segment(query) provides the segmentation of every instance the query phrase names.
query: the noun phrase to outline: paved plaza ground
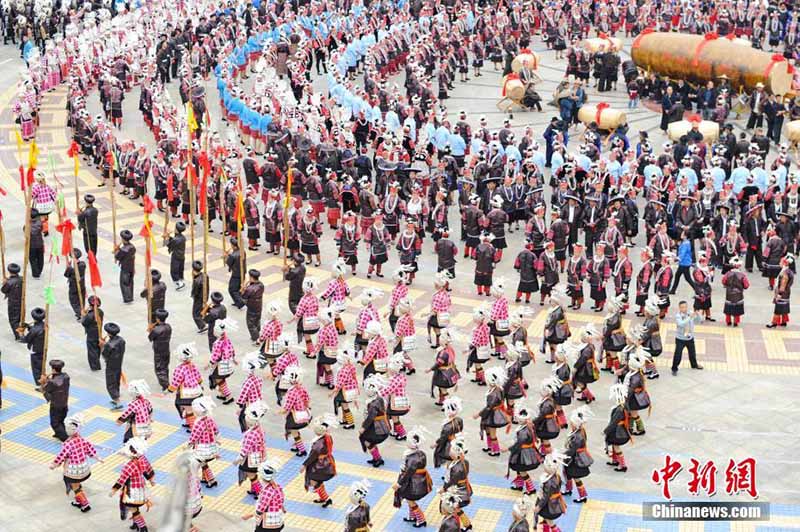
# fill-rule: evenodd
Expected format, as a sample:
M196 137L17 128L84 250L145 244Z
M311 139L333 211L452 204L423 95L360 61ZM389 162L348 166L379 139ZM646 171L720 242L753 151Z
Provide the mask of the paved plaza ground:
M661 324L666 353L657 360L663 377L647 383L655 406L646 421L647 433L625 448L630 471L620 475L604 464L602 431L611 407L606 394L612 379L606 373L592 387L599 400L591 406L596 416L586 427L595 463L587 483L590 500L586 505L571 504L559 523L563 531L742 532L800 530L800 461L797 456L800 403L797 392L800 373L800 333L795 323L780 331L763 328L771 316L772 298L765 280L751 273L752 286L745 295L746 315L740 328L726 328L722 321L697 327L698 355L705 371L682 369L676 378L668 374L675 327L671 316ZM90 373L86 359L83 331L68 307L62 262L52 268L58 302L51 310L50 357L64 359L73 384L70 412L84 411L89 422L83 434L95 444L107 461L95 467L86 488L94 510L84 516L68 505L59 473L46 469L59 447L48 426L46 402L33 389L25 346L14 343L3 318L0 341L6 384L0 418L2 448L0 462L0 532L115 530L128 529L117 517L116 502L106 496L124 458L114 454L121 444L123 431L113 423L102 373ZM283 418L267 416L268 453L285 463L278 478L287 493L287 530L339 531L347 507L349 483L362 477L370 480L375 531L411 530L392 506L391 489L405 445L393 441L382 446L387 465L377 471L368 465L353 431L333 431L339 474L327 487L336 503L322 510L304 490L299 463L283 440ZM726 495L724 470L730 459L756 458L758 500L772 503L772 519L759 523L643 522L641 502L660 500L660 488L650 480L653 469L663 466L665 453L686 464L673 486L674 499L686 500L689 459L714 460L718 469L716 501L747 500ZM150 346L146 339L145 300L122 306L112 252L111 214L108 188L101 188L96 174L84 166L80 173L81 193L94 193L100 212L100 264L105 286L100 291L107 320L119 323L128 345L124 368L129 379L144 378L157 390ZM0 183L9 193L0 199L7 242L7 260L22 263L24 208L18 184L14 126L9 104L21 67L16 49L3 46L0 55ZM236 483L235 459L240 439L234 406L219 406L215 417L222 428L223 456L212 465L221 485L205 492L204 511L196 521L201 530L246 531L253 528L238 517L252 510L252 501ZM507 530L516 493L507 488L505 455L494 460L481 453L477 422L468 419L466 428L476 496L467 510L478 532ZM157 524L173 479L174 461L188 439L178 424L171 397L153 397L156 421L148 455L157 472L153 507L146 519ZM62 87L44 96L38 139L43 169L50 175L48 160L52 157L56 173L65 183L68 208L74 207L65 110L66 89ZM484 114L495 129L501 125L503 116L496 108L501 76L490 69L480 79L457 85L447 103L451 116L464 108L474 124ZM458 351L467 345L472 309L488 300L474 295L472 261L458 262L453 298ZM169 284L166 301L173 329L173 344L196 340L204 366L207 356L205 336L197 335L190 317L189 289L178 292ZM429 377L421 371L408 379L413 408L406 425L423 424L430 432L430 442L437 436L442 415L429 396ZM222 262L219 227L215 225L208 264L213 288L225 292L229 312L242 326L232 337L239 355L252 350L244 324L244 312L235 310L226 296L227 272ZM435 270L431 239L427 239L420 262L421 271L409 292L415 303L418 333L423 334ZM260 269L269 300L287 301L288 285L281 281L281 259L257 252L248 255L248 266ZM367 280L364 252L358 276L348 278L354 297L344 321L351 332L361 290L378 287L387 294L378 304L386 309L391 283L388 278ZM125 123L119 138L153 139L137 112L138 90L134 89L125 99ZM542 57L540 94L547 101L564 72L564 64L546 50L536 50ZM642 107L628 114L632 137L643 128L658 148L665 139L658 128L658 115ZM138 232L143 220L139 203L117 197L117 228ZM520 132L530 124L539 136L556 109L548 106L543 113L515 113L511 125ZM524 237L517 231L495 275L507 277L511 297L518 278L511 265ZM457 393L464 399L464 419L481 409L485 390L464 380ZM546 312L536 296L526 323L534 346L539 344ZM323 268L309 268L308 275L327 281L335 250L330 230L323 237ZM422 501L431 531L440 523L436 493L442 472L433 470L434 492ZM310 370L306 378L315 414L333 409L325 391L313 385ZM587 310L567 313L573 331L590 322L600 325L604 316ZM42 305L48 267L41 280L29 280L28 309ZM536 387L552 368L541 360L525 370L536 401ZM590 89L590 102L605 101L620 109L628 102L623 90L601 95ZM138 237L136 288L143 287L144 242ZM721 319L723 294L718 278L714 284L714 316ZM167 277L169 257L160 243L154 263ZM434 358L426 346L415 353L418 368L426 368ZM690 287L683 282L672 302L692 297ZM209 109L218 114L215 89L208 82ZM240 371L232 380L236 392L243 377ZM458 227L456 209L451 210L451 227ZM387 272L397 267L397 256L392 255ZM201 237L198 230L197 257L202 258ZM264 396L275 406L270 384ZM509 445L513 436L502 434L501 444ZM631 254L638 272L638 251ZM176 83L172 83L173 98L178 101ZM576 139L581 128L570 131ZM155 234L161 233L157 216Z

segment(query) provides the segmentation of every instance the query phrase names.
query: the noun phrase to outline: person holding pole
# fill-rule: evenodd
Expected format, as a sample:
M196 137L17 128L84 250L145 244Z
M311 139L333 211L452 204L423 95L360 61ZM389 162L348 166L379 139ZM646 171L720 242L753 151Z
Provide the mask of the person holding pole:
M53 359L49 363L52 371L44 384L43 393L45 398L49 404L49 417L50 425L53 431L53 437L63 442L68 438L64 422L68 413L68 407L70 383L70 377L67 373L63 372L64 364L63 360Z
M120 275L119 280L122 297L125 304L129 304L133 302L134 298L133 294L134 280L136 247L130 242L134 236L131 231L126 229L120 232L120 237L123 242L120 246L115 246L115 252L114 257L120 268Z
M88 296L88 306L86 314L82 317L81 322L85 332L86 338L87 355L89 366L92 371L101 371L100 358L101 354L100 337L100 333L102 326L104 311L100 309L101 303L100 298L95 295Z
M15 340L19 341L21 337L18 327L21 321L23 285L23 281L19 274L21 270L20 266L16 263L10 263L7 267L8 276L4 280L0 290L7 300L7 313L11 329L14 336Z
M265 290L264 284L260 281L260 272L255 269L250 269L248 273L249 279L247 284L242 291L242 297L246 304L246 323L252 342L257 346L261 328L261 320L264 290Z
M30 211L30 235L28 255L31 268L31 274L34 279L39 279L44 267L44 253L45 249L42 228L42 223L37 209L33 208Z
M197 328L199 334L206 331L207 326L203 318L206 309L207 301L207 276L204 272L204 262L196 260L192 262L192 277L193 277L191 289L192 307L192 318Z
M27 329L27 333L22 337L22 342L26 344L30 353L30 363L33 380L36 391L41 391L42 363L44 354L45 334L45 326L44 322L45 316L45 310L40 307L36 307L31 312L31 316L34 322L33 325L24 324L24 328Z
M154 371L162 391L166 393L169 387L170 342L172 335L172 326L166 322L169 315L168 311L162 308L154 311L155 322L148 334L148 339L152 344L154 356Z
M159 270L155 269L151 269L150 273L151 277L151 284L150 288L151 294L150 313L148 323L153 324L156 320L156 311L165 309L166 285L162 280L162 276ZM146 288L139 294L143 298L148 298L148 288Z
M81 321L85 300L86 292L85 279L86 265L85 261L80 260L82 253L79 248L73 248L74 263L77 264L78 272L76 276L74 265L70 262L67 262L64 275L67 281L69 303L74 313L77 321Z
M110 322L104 325L104 330L110 337L102 343L102 355L106 363L105 376L106 389L111 399L111 411L121 410L123 406L120 402L120 384L122 377L122 365L126 347L126 343L124 339L119 336L120 328L116 323Z
M244 308L245 304L241 294L243 268L245 267L245 260L240 249L237 237L230 237L231 250L224 256L226 265L230 274L228 285L228 291L234 303L232 304L238 309Z
M170 275L171 279L175 284L176 290L180 291L185 287L184 276L186 242L186 238L183 234L186 227L185 222L179 221L175 225L175 234L167 239L166 244L170 257Z
M85 207L77 211L78 222L83 234L84 251L88 252L91 251L96 255L97 254L98 236L97 230L98 220L98 209L94 207L95 197L91 193L84 196Z

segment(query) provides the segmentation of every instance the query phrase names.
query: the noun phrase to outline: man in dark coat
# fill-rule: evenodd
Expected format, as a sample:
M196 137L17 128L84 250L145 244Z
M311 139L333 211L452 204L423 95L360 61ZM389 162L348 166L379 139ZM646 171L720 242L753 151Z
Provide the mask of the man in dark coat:
M458 252L458 248L453 241L449 239L449 229L443 228L440 233L442 237L434 244L434 249L437 255L437 272L447 270L452 278L455 278L455 272L456 256Z
M755 260L756 266L760 271L762 268L762 252L764 235L766 230L766 225L762 218L762 205L758 203L747 209L744 230L744 237L747 244L747 248L745 260L745 267L748 272L753 272L753 261Z
M284 267L284 279L290 282L288 301L290 312L295 313L298 304L303 295L303 282L306 274L306 270L304 262L305 258L301 253L293 257L293 263L291 267Z
M34 321L33 325L25 325L27 331L22 340L27 346L29 350L31 370L34 384L37 391L41 391L40 382L42 374L42 369L44 349L45 333L44 323L45 313L44 309L37 307L31 311L31 316Z
M157 309L155 312L155 322L148 334L148 339L152 344L154 356L154 370L159 384L164 392L168 389L170 381L169 378L170 344L172 332L172 326L166 322L169 315L168 311L164 309Z
M93 295L88 297L88 306L86 314L81 318L81 324L85 330L88 363L92 371L98 371L102 369L100 362L101 347L99 342L103 319L103 310L100 309L101 301L97 296ZM98 319L100 323L98 328Z
M32 208L30 212L30 229L29 252L29 260L31 268L31 272L34 279L39 279L44 267L44 240L42 230L42 222L36 209Z
M97 251L98 238L97 233L98 211L94 204L95 198L91 193L84 196L85 205L83 209L78 212L78 224L83 233L84 250L88 253L91 250L95 255Z
M136 247L130 242L134 236L128 229L121 231L120 236L122 240L122 244L115 249L114 257L120 268L120 272L119 281L123 302L127 304L132 303L134 299L133 292L134 283L135 263Z
M244 308L245 303L241 295L241 268L246 266L246 260L240 261L240 255L241 251L236 238L231 236L230 241L232 248L225 256L225 263L230 273L228 285L228 292L233 301L233 305L238 309Z
M77 248L73 248L73 253L78 266L78 271L79 283L76 279L75 270L72 262L68 261L64 272L64 276L67 281L69 302L77 320L81 319L86 296L85 277L86 263L80 259L83 253Z
M178 221L175 225L175 233L167 241L167 248L170 254L170 276L172 280L176 285L176 290L181 290L185 287L184 276L186 238L183 234L186 227L184 222Z
M111 399L111 411L120 410L124 407L120 402L120 381L122 374L122 367L126 344L124 339L119 336L120 328L116 323L110 322L104 325L104 330L110 337L102 344L102 355L106 365L105 374L106 389Z
M217 320L221 320L227 318L227 308L222 304L223 298L223 293L215 291L210 294L211 306L207 311L203 317L204 321L207 326L207 332L209 349L212 349L213 345L217 338L215 331L215 324Z
M151 324L155 322L156 318L155 314L157 310L163 310L165 306L166 286L162 279L160 271L156 269L151 269L151 278L152 294L149 321ZM139 295L143 298L147 298L148 291L146 287Z
M8 275L0 290L4 295L7 301L7 314L10 326L16 340L20 340L20 333L16 330L19 326L21 319L22 283L22 278L18 275L21 269L19 265L15 263L10 263L7 267Z
M249 281L242 293L242 297L246 304L246 323L252 341L256 343L260 335L261 325L261 319L263 302L264 286L260 279L260 272L255 269L250 269L248 273L249 277Z
M191 290L192 306L192 318L197 328L199 333L205 332L207 326L203 319L203 312L208 298L206 291L208 288L206 282L206 275L203 271L203 265L202 261L196 260L192 263L192 275L193 277Z
M63 442L68 438L65 428L64 421L68 413L68 406L70 382L70 378L68 374L63 371L64 363L62 360L54 359L48 363L52 369L52 373L48 376L43 389L44 398L49 402L49 415L50 425L54 433L52 436Z

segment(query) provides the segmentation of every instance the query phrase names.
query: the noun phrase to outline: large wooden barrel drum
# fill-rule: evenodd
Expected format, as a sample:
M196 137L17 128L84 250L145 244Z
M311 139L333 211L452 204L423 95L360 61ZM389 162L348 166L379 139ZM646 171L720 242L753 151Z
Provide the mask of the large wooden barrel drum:
M712 34L706 36L675 33L645 31L634 40L631 50L632 57L638 67L672 78L681 79L701 85L710 80L717 81L719 76L726 75L735 91L742 87L748 92L754 90L758 83L763 83L768 91L774 94L781 95L788 93L792 84L793 69L781 54L775 55L738 44L724 37L718 38Z
M800 143L800 120L795 120L789 122L786 126L786 135L789 140L793 143Z
M522 81L514 74L508 74L510 75L504 76L501 84L502 96L506 97L517 103L521 102L525 94L525 87Z
M599 129L606 130L612 130L626 123L627 119L625 113L618 109L614 109L603 103L597 104L585 104L581 106L578 112L578 118L583 124L587 125L592 122L596 122Z
M605 52L611 51L618 52L622 50L622 40L614 37L597 37L595 38L589 38L582 41L583 48L592 53L599 52L602 47Z
M531 51L524 48L512 61L512 68L513 72L517 73L523 69L526 63L528 68L532 70L538 70L539 64L539 59L538 55Z

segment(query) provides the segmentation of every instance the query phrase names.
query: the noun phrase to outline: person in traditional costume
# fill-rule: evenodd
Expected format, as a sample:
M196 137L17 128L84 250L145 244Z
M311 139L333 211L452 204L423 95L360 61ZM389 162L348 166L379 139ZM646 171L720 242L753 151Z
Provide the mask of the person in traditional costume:
M605 361L603 371L612 372L619 368L620 364L619 359L619 354L627 344L627 339L622 324L622 310L625 304L623 296L611 298L608 304L609 314L606 315L603 326L603 340L602 344Z
M151 487L155 486L155 473L151 465L145 456L149 446L143 438L134 437L126 442L119 453L129 459L122 469L108 496L113 497L118 491L119 495L120 520L126 521L129 513L132 522L131 529L140 532L147 532L148 528L145 519L141 512L141 508L150 504L150 495L147 489L148 481Z
M639 307L635 314L641 318L644 314L644 306L649 296L650 287L654 276L655 268L653 260L653 252L651 248L645 246L640 255L641 263L641 267L637 275L636 284L636 291L635 304Z
M607 299L606 283L611 275L611 269L608 260L605 255L605 242L600 242L595 246L595 251L587 266L587 277L591 288L590 292L590 296L594 301L594 306L591 308L596 312L601 312Z
M491 353L491 346L490 329L487 323L488 319L488 309L480 307L473 310L473 328L470 343L467 349L468 360L467 361L467 372L469 372L472 366L475 365L475 374L471 382L475 382L480 386L486 386L485 373L482 366L490 359Z
M744 291L749 288L750 283L745 273L740 270L742 263L741 259L737 255L730 260L729 265L731 269L722 276L722 284L725 288L725 303L723 311L725 316L726 326L731 326L738 327L741 317L744 313Z
M587 502L587 492L583 481L590 473L589 467L595 462L587 449L588 442L585 425L592 413L588 406L582 406L572 411L569 418L570 427L571 431L566 442L564 453L568 460L564 469L566 480L563 495L567 496L572 494L573 481L577 489L579 495L572 501L579 504Z
M282 335L275 343L275 350L279 355L273 364L268 367L267 377L271 380L275 380L275 389L277 404L281 405L284 397L291 385L285 373L289 367L300 365L298 358L293 349L296 347L291 344L290 338L286 335ZM268 366L263 361L261 365Z
M434 285L435 291L432 297L431 306L431 311L428 319L427 326L428 341L431 347L435 349L439 347L440 343L440 332L450 324L450 317L451 299L449 294L450 290L449 283L452 278L447 271L440 271L436 276L434 280ZM431 335L432 330L436 338L436 343L432 342Z
M344 222L335 233L335 240L339 249L339 257L343 260L346 265L350 266L352 274L356 275L356 267L358 263L358 244L361 239L361 230L356 223L356 215L352 212L347 212L344 217Z
M239 487L247 479L250 483L250 488L247 493L257 499L263 486L258 479L258 467L265 460L267 455L264 431L261 424L269 408L262 400L249 403L244 409L244 417L246 428L243 434L239 454L234 462L238 467L238 483Z
M536 431L533 418L534 412L528 401L523 400L515 403L514 416L519 425L514 434L514 443L506 449L509 453L508 462L508 469L514 471L516 475L512 482L511 490L523 491L527 494L532 494L535 490L534 482L530 475L541 464L542 458L537 441Z
M781 269L777 276L773 297L774 308L772 321L765 326L768 328L774 328L778 326L785 327L788 325L790 312L791 288L793 284L795 274L792 268L794 264L794 254L787 254L781 260Z
M152 422L153 408L151 403L147 398L150 394L150 388L143 379L129 381L128 386L128 390L133 398L128 404L116 421L117 425L127 424L126 432L123 437L123 444L133 437L140 437L147 441L152 434Z
M219 455L219 428L211 414L216 405L210 397L203 396L194 400L191 406L196 419L191 429L190 439L186 447L191 450L193 457L202 463L202 482L209 488L216 486L217 482L210 465Z
M438 399L433 403L437 406L442 407L451 390L455 389L460 379L460 373L455 363L455 351L452 345L452 338L449 329L441 329L434 365L427 369L425 373L433 373L431 383L431 397L434 397L434 388L438 389Z
M285 502L285 496L282 488L275 478L280 469L278 462L273 459L267 459L258 466L258 476L262 486L256 505L254 513L243 515L242 520L248 520L255 517L256 521L255 532L278 532L284 528Z
M310 401L310 396L302 383L303 368L297 366L286 368L285 375L291 386L284 397L283 403L278 411L278 415L285 415L285 438L292 437L294 442L290 450L296 453L298 457L306 457L307 451L300 431L311 422Z
M711 296L712 290L711 283L713 276L710 268L708 256L705 251L698 252L698 263L692 272L692 282L695 294L694 293L693 309L703 314L706 321L717 321L711 315L712 300Z
M667 315L670 305L671 286L673 282L674 273L671 266L674 261L676 256L671 252L664 252L661 257L661 265L655 275L654 292L658 299L658 306L660 310L659 317L662 319Z
M336 357L338 366L334 379L334 387L329 395L333 400L334 414L338 415L340 407L342 411L342 419L341 424L344 429L349 430L356 428L351 408L351 404L356 402L360 393L360 388L357 377L355 364L356 356L353 350L349 348L339 349Z
M606 451L609 457L607 465L614 466L615 471L622 472L627 471L627 465L625 457L622 451L622 447L631 441L631 435L629 429L629 423L630 413L627 407L628 391L628 387L623 383L614 383L610 389L610 399L614 405L611 411L608 425L604 428Z
M52 471L61 465L63 469L63 480L66 487L66 494L74 493L74 499L70 504L85 513L91 510L90 502L83 489L83 483L91 477L90 457L102 463L93 444L80 435L80 430L85 424L83 414L76 414L66 418L64 422L67 439L63 442L60 450L49 466Z
M552 365L555 361L555 352L557 347L567 341L571 334L569 325L564 307L566 299L566 290L560 285L555 288L551 294L550 303L551 306L546 317L544 327L541 350L543 355L545 352L544 347L546 344L549 348L549 357L545 362Z
M345 525L344 532L364 532L369 531L372 527L372 523L370 515L370 505L365 501L371 485L367 480L362 480L351 483L349 494L350 504L345 511Z
M492 283L491 292L495 299L492 303L489 319L489 325L494 347L493 355L503 359L507 349L504 338L509 335L509 324L508 320L509 314L508 301L504 293L505 285L505 279L499 278Z
M652 296L647 302L645 306L645 320L642 325L640 337L637 339L638 343L647 350L651 357L658 357L663 351L663 344L660 332L660 311L657 296ZM654 379L659 378L659 374L652 359L648 359L645 365L645 372L648 379Z
M577 356L573 366L573 373L574 391L576 400L585 402L588 404L596 400L594 395L589 389L588 385L599 380L600 373L595 356L595 351L594 342L598 340L600 336L593 324L589 323L581 330L580 343L576 345Z
M536 264L537 274L541 277L540 302L540 306L544 304L546 298L551 295L553 289L559 282L559 266L555 252L555 245L553 241L547 241L544 247L544 251L540 253Z
M508 529L508 532L530 532L531 529L528 520L528 516L534 509L534 502L530 496L525 495L516 500L512 508L512 521Z
M520 279L517 288L515 302L520 303L524 294L526 304L530 303L531 294L540 290L537 272L537 258L533 251L533 243L527 240L524 248L517 256L514 263L514 267L519 273Z
M324 292L319 298L323 301L327 301L329 306L344 308L346 299L350 296L350 289L344 277L346 272L346 263L340 257L332 267L332 279L328 284ZM340 316L337 314L334 319L337 331L339 335L347 334Z
M383 278L382 267L388 260L388 246L393 242L393 236L390 231L384 223L384 215L380 210L375 213L375 220L364 233L364 240L369 251L369 264L367 274L368 280L375 271L376 277Z
M488 385L484 408L474 415L473 419L480 419L480 433L481 439L486 438L486 446L482 450L492 456L500 456L500 447L496 429L505 427L511 423L511 416L506 412L504 403L505 399L503 391L506 375L505 367L494 366L486 369L486 381Z
M544 379L540 385L540 392L541 398L538 404L538 412L534 418L533 422L537 437L540 441L540 451L543 456L547 454L552 450L551 441L557 438L560 432L560 428L557 416L557 406L554 397L562 385L561 381L555 376L551 376Z
M478 295L490 295L490 288L492 285L492 279L495 266L495 249L492 243L494 237L490 232L485 232L481 238L481 242L477 247L474 254L475 262L474 284L477 286L477 291Z
M649 394L646 389L645 380L645 374L643 369L650 358L649 354L642 346L629 350L628 359L628 372L625 374L623 382L627 388L628 394L626 401L626 407L629 412L629 417L628 430L631 435L645 435L645 430L644 423L639 414L640 410L650 410L651 406L651 402Z
M338 350L339 337L335 325L335 320L338 313L337 309L333 307L329 307L322 310L319 315L319 319L321 326L317 340L317 344L313 347L313 352L316 358L316 379L318 385L333 389L333 371L332 366L336 364L336 354Z
M543 521L542 532L560 532L560 528L554 522L566 512L566 505L561 490L563 480L561 474L567 459L567 455L554 451L545 455L542 465L544 471L540 476L540 484L537 491L536 508L536 513Z
M434 467L438 469L441 465L449 463L453 459L450 450L452 443L457 436L461 434L464 428L464 421L459 415L462 410L462 402L459 397L451 395L445 399L442 407L445 414L445 418L442 424L438 438L431 446L434 454Z
M463 433L459 433L451 442L450 451L451 460L447 465L443 484L439 492L442 496L442 509L445 514L455 515L456 519L447 530L459 532L473 529L471 522L462 509L470 504L473 494L473 489L469 480L470 465L465 456L467 449L466 440ZM444 501L449 495L450 501ZM457 505L451 504L457 500Z
M333 454L333 441L330 431L337 421L335 416L328 413L315 418L313 422L313 428L316 438L312 441L308 455L304 461L300 472L304 474L304 485L307 492L313 488L318 498L313 501L324 509L331 505L333 501L328 494L324 484L334 478L337 473L336 464Z
M534 353L528 342L528 331L524 324L525 312L523 309L515 309L510 313L509 320L509 324L511 336L511 342L520 352L520 360L523 368L535 361ZM524 386L527 390L528 386L523 377Z
M584 291L583 284L586 277L588 264L587 260L583 255L583 244L576 241L573 245L573 252L567 264L567 285L568 293L571 299L570 308L577 310L580 309L584 300Z
M394 353L401 353L404 359L404 366L403 370L408 375L413 375L416 370L411 354L416 350L416 333L414 324L413 307L410 299L406 297L397 302L396 313L398 317L394 331L395 335L395 342Z
M176 393L175 406L183 421L183 426L190 432L195 420L194 412L191 407L193 401L203 395L202 385L203 379L198 367L191 361L198 355L195 343L180 344L175 351L176 358L180 359L180 364L174 369L168 390L171 393Z
M415 528L423 528L427 526L425 515L417 502L432 491L432 483L430 475L427 469L427 458L423 448L425 440L422 427L414 427L408 434L407 448L403 455L403 462L396 482L392 487L394 494L393 507L401 508L403 500L408 501L408 516L402 519L407 522L412 523Z
M303 294L289 323L297 321L297 339L299 343L302 337L305 344L305 349L304 353L307 358L315 358L313 346L313 335L320 331L319 306L319 302L315 292L317 285L317 280L311 277L303 279Z
M367 462L376 468L381 467L385 463L382 457L378 446L388 438L391 432L387 412L387 401L380 395L389 382L380 374L374 373L364 379L363 387L366 397L366 401L364 419L359 430L359 441L364 452L369 451L372 457Z
M450 486L447 490L441 489L441 487L439 492L440 498L439 510L442 515L442 519L437 532L458 532L462 531L460 513L468 522L469 520L461 509L462 503L462 497L457 486Z
M235 329L235 323L230 317L222 320L218 320L215 325L221 332L220 336L215 341L212 348L209 365L205 369L214 368L209 377L209 385L212 390L218 387L219 391L216 397L222 401L225 405L232 403L234 399L226 380L233 374L235 367L238 363L235 358L235 351L231 340L228 335L228 329Z

